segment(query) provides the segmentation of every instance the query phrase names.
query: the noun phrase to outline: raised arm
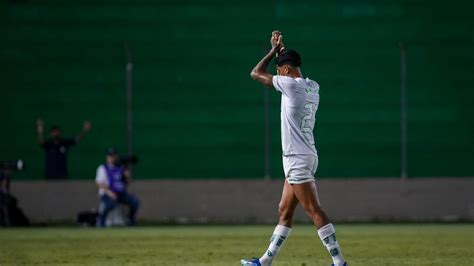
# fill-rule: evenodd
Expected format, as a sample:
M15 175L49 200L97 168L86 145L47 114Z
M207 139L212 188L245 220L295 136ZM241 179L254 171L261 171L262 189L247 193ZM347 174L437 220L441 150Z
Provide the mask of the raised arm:
M84 121L82 130L81 131L78 135L76 135L75 139L76 143L79 143L90 130L91 129L91 125L90 121Z
M37 132L37 141L40 146L42 146L44 143L44 136L43 138L44 130L44 123L42 119L40 118L38 118L36 122Z
M268 65L272 58L283 48L282 37L281 32L277 31L272 32L271 42L272 48L257 64L252 70L250 74L253 79L269 87L273 86L272 81L273 75L267 71Z

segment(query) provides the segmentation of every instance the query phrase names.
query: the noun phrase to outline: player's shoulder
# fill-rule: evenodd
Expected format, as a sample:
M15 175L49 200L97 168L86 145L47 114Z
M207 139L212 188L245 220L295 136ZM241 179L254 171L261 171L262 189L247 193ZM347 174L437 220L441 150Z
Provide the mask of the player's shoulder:
M313 87L318 89L319 91L319 87L320 87L318 82L314 80L310 79L307 80L312 84Z
M295 79L291 77L279 75L276 75L272 77L282 83L292 83L296 84L297 83L296 79Z
M315 89L319 90L319 86L318 82L315 82L317 81L310 79L312 78L305 77L307 78L300 78L299 80L304 87L308 87L308 86L314 89Z
M298 86L298 83L294 78L285 76L278 75L274 75L276 76L273 76L273 81L274 87L278 88L282 88L279 90L284 90L293 89L293 88Z

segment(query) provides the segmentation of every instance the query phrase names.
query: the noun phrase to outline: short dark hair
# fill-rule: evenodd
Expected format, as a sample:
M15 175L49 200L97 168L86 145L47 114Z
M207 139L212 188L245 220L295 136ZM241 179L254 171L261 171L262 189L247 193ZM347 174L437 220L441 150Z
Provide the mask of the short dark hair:
M281 66L285 64L288 64L292 66L299 67L301 66L301 58L299 54L294 50L292 49L288 49L290 50L285 50L276 58L275 63L277 66Z

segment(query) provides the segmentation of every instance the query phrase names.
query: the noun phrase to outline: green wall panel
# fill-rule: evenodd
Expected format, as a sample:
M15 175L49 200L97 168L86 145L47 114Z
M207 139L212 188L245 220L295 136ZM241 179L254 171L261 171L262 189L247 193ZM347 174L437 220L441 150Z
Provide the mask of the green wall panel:
M4 1L0 4L0 55L2 79L0 90L2 118L0 148L0 160L22 158L27 161L29 171L16 175L17 178L42 179L44 154L35 143L35 121L38 116L45 119L47 127L60 123L66 136L73 136L80 128L83 120L90 119L94 129L70 154L70 174L72 179L92 179L107 147L113 145L125 153L126 143L125 61L124 42L132 49L134 61L134 145L141 162L134 168L137 178L262 178L264 169L263 87L249 79L249 72L268 46L269 32L280 28L288 46L296 48L303 55L303 72L321 84L321 99L315 132L320 159L318 175L326 177L391 177L399 175L400 154L399 109L399 40L407 44L408 76L408 163L410 177L439 176L474 176L474 101L473 2L465 0L450 4L440 1L308 1L177 1L74 1L29 0L23 3ZM282 177L279 123L279 95L273 91L270 96L272 177Z

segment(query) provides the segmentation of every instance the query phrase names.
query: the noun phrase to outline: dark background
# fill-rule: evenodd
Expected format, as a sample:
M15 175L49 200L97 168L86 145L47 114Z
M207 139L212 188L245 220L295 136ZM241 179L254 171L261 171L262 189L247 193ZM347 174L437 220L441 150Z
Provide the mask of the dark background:
M22 179L43 179L44 152L36 145L35 121L40 116L46 121L46 131L53 124L61 125L66 136L72 136L80 130L83 120L90 119L93 125L92 131L69 155L71 179L94 179L96 167L103 161L105 148L112 145L126 153L125 41L132 51L134 62L134 135L135 151L142 159L135 169L136 178L259 178L264 176L264 138L263 87L250 79L249 72L268 46L271 31L276 28L283 32L286 46L297 49L303 57L303 74L319 81L321 98L315 133L320 162L317 175L324 177L391 177L399 175L400 153L400 50L397 42L402 41L407 45L408 78L408 167L409 177L448 176L474 176L474 87L474 33L474 3L469 0L448 2L423 0L396 1L151 1L73 1L0 1L1 123L0 160L23 158L28 164L28 171L14 177ZM279 94L271 91L271 111L272 177L282 177L279 123Z

